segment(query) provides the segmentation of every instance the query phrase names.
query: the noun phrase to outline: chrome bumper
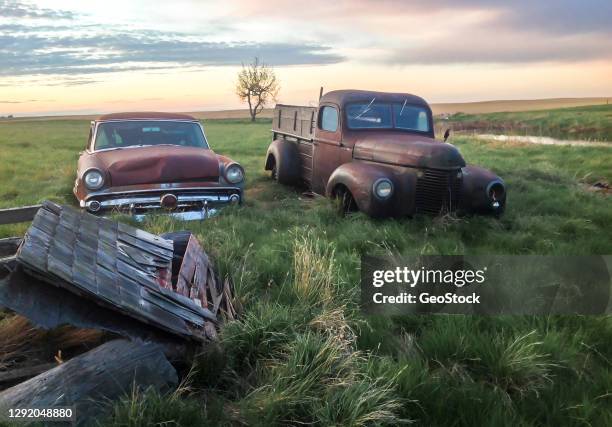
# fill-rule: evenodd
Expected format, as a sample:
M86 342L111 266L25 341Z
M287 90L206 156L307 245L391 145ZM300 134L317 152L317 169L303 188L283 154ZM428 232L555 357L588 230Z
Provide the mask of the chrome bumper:
M190 218L195 214L201 213L204 218L213 214L222 206L230 204L239 204L242 200L242 192L239 188L215 189L206 188L192 189L157 189L116 193L105 193L91 194L84 200L80 202L81 207L85 208L92 213L99 213L113 211L130 213L136 217L147 211L158 211L176 216L191 217L188 219L203 219L199 218ZM175 202L171 206L165 206L161 201L168 196Z

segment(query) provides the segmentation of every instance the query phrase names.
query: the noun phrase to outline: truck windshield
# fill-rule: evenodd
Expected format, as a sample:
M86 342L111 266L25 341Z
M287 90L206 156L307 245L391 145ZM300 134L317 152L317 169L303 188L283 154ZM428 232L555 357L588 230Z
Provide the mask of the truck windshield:
M371 102L355 103L348 104L346 107L346 115L349 129L398 129L415 131L420 132L430 132L430 127L428 110L420 106L408 104L407 102L401 103L392 103L376 102L373 99Z
M208 148L207 142L199 124L192 122L170 121L126 120L128 121L105 122L98 124L95 143L95 150L108 149L116 149L140 146L171 145L190 147Z

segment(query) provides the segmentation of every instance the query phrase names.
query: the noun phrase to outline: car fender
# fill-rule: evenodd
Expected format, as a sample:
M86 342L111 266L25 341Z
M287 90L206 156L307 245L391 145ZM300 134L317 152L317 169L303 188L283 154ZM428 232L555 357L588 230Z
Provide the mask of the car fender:
M495 214L501 214L505 209L507 193L505 181L491 171L477 166L467 166L462 169L462 190L461 188L462 200L461 207L463 211L471 212ZM490 193L493 188L503 189L502 194L496 193L499 196L495 199L499 204L498 208L493 207L494 200L490 197Z
M245 200L244 199L244 189L246 178L246 173L243 166L239 163L226 156L216 154L219 164L219 182L225 185L229 186L233 186L240 189L241 201ZM226 180L225 176L225 172L226 168L233 164L239 165L243 172L244 179L237 184L230 183Z
M326 196L333 198L337 196L337 192L340 186L345 186L351 193L356 203L359 210L373 217L394 216L399 213L397 207L403 188L399 185L399 181L395 172L392 167L379 164L360 162L352 162L343 164L332 173L326 187ZM389 198L385 199L381 199L374 194L373 187L375 182L380 179L388 179L393 184L393 192Z
M299 183L300 173L301 162L296 144L292 142L280 139L277 139L272 142L268 148L266 157L265 170L272 170L275 160L276 164L276 171L279 183L290 185Z
M104 164L98 158L95 154L85 151L87 152L82 152L78 160L75 183L73 188L73 192L80 205L90 191L88 190L83 181L84 174L91 169L98 169L104 176L105 182L103 188L107 188L112 186L111 178Z

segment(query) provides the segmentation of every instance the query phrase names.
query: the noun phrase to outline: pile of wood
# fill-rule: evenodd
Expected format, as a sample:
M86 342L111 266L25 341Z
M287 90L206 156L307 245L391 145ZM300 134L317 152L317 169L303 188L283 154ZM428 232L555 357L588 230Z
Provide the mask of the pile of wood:
M76 407L77 423L85 423L89 417L100 412L104 408L95 402L112 400L129 391L131 387L153 387L161 391L175 387L178 381L176 371L170 362L180 361L195 348L215 339L218 328L225 319L233 319L235 314L231 301L231 283L219 279L209 258L194 235L186 231L157 236L130 226L46 201L35 214L32 224L23 239L0 239L0 306L27 318L36 328L51 329L67 325L75 327L104 331L114 338L98 347L43 372L39 372L54 365L45 364L43 369L27 367L35 377L0 392L0 408L64 406ZM17 378L0 369L0 377Z

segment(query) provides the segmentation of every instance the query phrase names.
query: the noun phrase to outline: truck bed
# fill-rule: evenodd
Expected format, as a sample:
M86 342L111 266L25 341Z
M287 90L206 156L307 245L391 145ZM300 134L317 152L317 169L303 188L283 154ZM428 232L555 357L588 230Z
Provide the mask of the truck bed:
M272 128L273 133L284 135L306 140L312 141L315 125L317 107L300 106L277 104L274 110Z

